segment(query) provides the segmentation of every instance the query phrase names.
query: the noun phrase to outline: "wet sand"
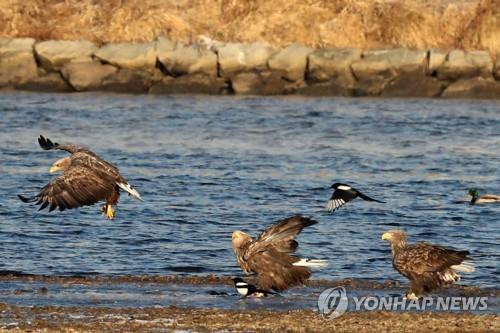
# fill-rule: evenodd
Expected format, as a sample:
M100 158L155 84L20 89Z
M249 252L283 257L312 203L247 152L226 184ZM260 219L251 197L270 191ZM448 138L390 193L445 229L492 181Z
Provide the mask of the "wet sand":
M498 332L500 328L500 316L489 314L447 313L416 313L370 312L347 313L337 319L330 319L310 310L299 310L280 312L263 310L259 311L238 311L211 309L201 309L170 307L166 308L128 308L68 307L18 307L0 304L1 315L4 322L0 332L24 332L28 331L55 332L156 332L180 330L207 331L222 331L241 332L245 331L268 332L353 332L357 331L372 332ZM9 324L5 322L5 316L11 317Z
M0 331L19 332L33 331L40 332L128 332L199 331L314 332L352 332L359 331L370 332L500 332L500 317L497 312L480 313L450 312L412 312L366 311L348 312L338 318L333 319L320 315L313 307L319 290L326 287L345 286L354 293L365 291L376 293L385 293L389 290L404 291L405 286L396 281L377 282L353 279L333 280L312 280L300 292L314 291L313 296L295 293L285 294L282 298L243 302L234 292L230 277L212 275L198 276L44 276L4 272L0 277L0 282L8 288L2 291L3 300L0 304ZM441 295L486 295L496 297L500 294L499 289L484 289L459 285L440 291ZM149 299L163 295L173 297L175 306L147 303ZM273 308L283 300L290 301L293 308ZM126 292L134 292L134 303L122 298ZM103 292L109 291L113 298L106 303L96 297L108 297ZM76 302L85 292L90 294L83 302ZM199 298L182 299L196 293ZM215 290L221 292L215 296L207 293ZM183 295L181 288L189 288ZM209 303L201 303L202 299L208 299ZM305 302L293 301L302 298ZM40 299L42 303L31 303ZM28 289L14 289L20 286ZM84 286L92 286L87 291ZM300 308L306 304L309 308Z
M212 274L206 275L193 275L189 276L175 275L146 275L142 276L132 275L110 276L104 275L52 276L27 274L16 272L2 271L0 274L0 281L19 281L49 283L64 284L110 284L133 283L156 284L175 284L198 285L233 285L232 276L220 276ZM340 286L353 289L367 289L380 290L406 287L398 280L388 280L381 282L358 279L348 279L328 280L317 279L307 281L305 285L311 287L317 287L328 288ZM480 288L475 286L459 285L454 285L447 290L459 291L463 295L470 295L479 296L483 295L496 296L500 296L500 289L496 288ZM256 283L256 280L251 276L244 279L250 283Z

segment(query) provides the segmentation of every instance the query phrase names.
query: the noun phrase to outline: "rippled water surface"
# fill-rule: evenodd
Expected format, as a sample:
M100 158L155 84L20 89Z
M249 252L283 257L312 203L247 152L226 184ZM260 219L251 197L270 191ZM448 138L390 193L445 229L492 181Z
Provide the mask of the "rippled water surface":
M82 274L141 275L146 274L204 274L231 275L240 274L231 247L231 231L238 229L255 235L278 219L299 213L314 217L319 223L303 231L299 239L301 256L328 259L330 266L313 274L316 279L360 278L383 281L389 278L402 278L392 269L389 246L379 238L387 229L402 228L408 232L410 241L420 240L466 249L472 252L478 270L463 279L463 283L485 287L498 287L500 205L472 206L465 203L466 189L472 186L500 194L500 103L484 101L331 99L136 96L108 95L5 94L0 95L0 238L2 252L0 269L45 275ZM65 156L65 152L40 150L36 140L40 133L56 141L85 145L120 168L121 172L141 192L145 203L123 195L115 219L110 222L100 215L98 205L64 212L41 212L15 198L18 193L33 194L51 179L48 169L52 162ZM370 196L388 202L384 204L354 201L333 214L324 212L323 207L330 194L328 186L337 181L350 183Z

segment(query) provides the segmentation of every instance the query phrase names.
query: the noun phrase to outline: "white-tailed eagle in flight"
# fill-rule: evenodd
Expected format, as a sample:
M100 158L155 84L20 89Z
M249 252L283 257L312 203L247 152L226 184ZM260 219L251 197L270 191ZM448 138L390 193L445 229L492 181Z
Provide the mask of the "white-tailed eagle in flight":
M38 194L29 198L19 195L20 199L24 202L34 202L41 206L39 210L49 207L49 212L57 208L61 211L88 205L92 205L100 201L106 201L101 210L110 220L115 216L112 206L118 204L121 188L137 199L142 200L138 191L131 187L127 180L121 175L116 167L101 158L91 151L79 146L55 143L41 135L38 140L40 146L45 150L63 150L69 152L70 156L57 160L50 168L50 173L62 171L61 175L49 182Z

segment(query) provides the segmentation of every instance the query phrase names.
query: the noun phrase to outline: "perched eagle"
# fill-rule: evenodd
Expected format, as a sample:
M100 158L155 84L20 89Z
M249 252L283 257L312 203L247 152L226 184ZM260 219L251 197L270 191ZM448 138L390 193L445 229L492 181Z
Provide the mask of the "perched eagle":
M400 230L392 230L382 234L382 240L386 240L390 243L393 257L393 266L398 272L410 280L410 291L405 295L409 299L414 299L420 297L425 292L429 292L443 286L450 285L455 282L459 281L460 277L457 272L474 272L474 267L469 263L465 263L464 260L468 259L469 251L459 251L439 246L421 242L411 245L407 245L406 240L406 234Z
M295 236L299 234L303 228L310 226L318 222L301 216L293 216L278 222L261 233L257 239L253 240L250 235L240 231L234 231L232 234L232 246L238 263L245 273L249 274L253 272L257 274L257 283L259 288L263 290L268 290L283 291L290 287L301 285L310 277L311 273L308 267L320 267L325 266L326 262L322 260L301 259L291 255L298 248L298 243L294 240Z
M381 203L385 203L385 202L374 199L362 193L349 185L340 183L334 183L330 188L334 190L331 197L327 203L325 208L329 211L333 212L355 198L359 197L366 201L371 201Z
M39 210L49 207L49 212L59 207L60 211L94 204L102 200L106 201L101 210L110 220L115 216L112 206L117 204L120 196L119 189L121 188L137 199L142 200L139 193L131 187L125 178L121 176L117 168L99 157L94 153L84 148L73 145L62 145L40 136L38 140L40 146L45 150L63 150L69 152L70 156L57 160L51 167L49 171L51 173L62 171L61 175L51 181L35 196L28 198L18 195L23 202L35 202L42 205Z

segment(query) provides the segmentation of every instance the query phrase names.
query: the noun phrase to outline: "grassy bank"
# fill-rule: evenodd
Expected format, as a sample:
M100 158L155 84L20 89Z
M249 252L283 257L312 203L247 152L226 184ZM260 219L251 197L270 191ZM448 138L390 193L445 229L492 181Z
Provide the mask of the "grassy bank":
M201 34L220 41L243 42L266 41L277 46L298 42L315 47L357 47L361 48L406 47L421 49L433 47L489 50L493 55L500 54L500 0L378 0L278 0L274 1L260 0L251 1L237 0L110 0L106 1L90 0L0 0L0 35L11 37L33 37L40 40L57 39L69 40L76 39L86 39L98 42L149 41L160 35L166 35L175 40L191 42Z

